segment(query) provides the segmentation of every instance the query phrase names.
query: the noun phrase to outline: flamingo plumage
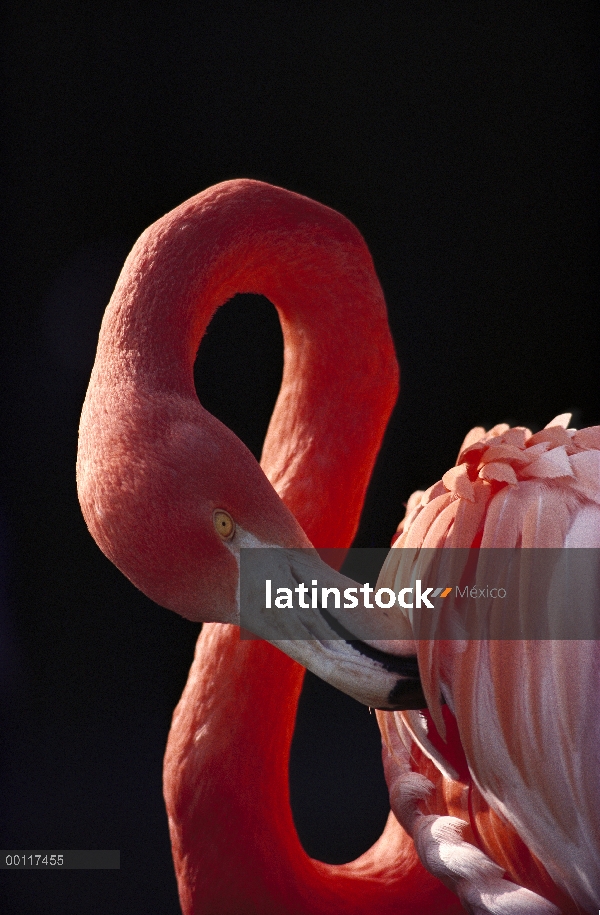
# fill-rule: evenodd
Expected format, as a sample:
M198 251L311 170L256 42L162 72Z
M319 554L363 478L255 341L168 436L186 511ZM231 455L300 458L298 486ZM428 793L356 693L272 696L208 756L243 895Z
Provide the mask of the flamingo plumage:
M490 911L495 911L493 895L506 896L504 877L532 890L552 904L545 907L524 895L512 911L596 912L600 889L600 723L594 707L600 690L600 646L597 641L564 638L552 640L425 640L415 643L428 712L378 713L392 808L425 856L429 853L423 832L438 829L445 851L429 867L468 902L477 883L485 885ZM534 435L528 428L498 425L486 433L482 427L471 430L460 450L456 465L426 492L414 492L379 580L392 587L404 557L418 548L581 549L600 548L600 428L568 429L571 414L562 414ZM561 613L575 613L577 608L561 607ZM476 853L475 848L486 853L487 861ZM442 711L440 693L448 705Z
M206 190L155 223L141 237L128 258L103 321L97 356L82 415L78 461L78 494L89 529L105 553L147 596L187 617L204 622L188 683L174 716L165 759L164 788L181 903L185 915L232 913L434 912L439 914L463 911L455 891L470 911L551 913L563 890L542 866L538 883L529 889L518 873L493 864L506 836L518 847L518 833L504 817L494 819L496 847L472 831L466 841L494 883L495 907L485 908L488 883L461 882L456 873L429 875L416 852L436 874L431 857L456 824L441 821L461 808L446 803L453 790L440 777L413 705L415 677L408 660L422 652L407 639L376 659L347 643L290 641L285 627L276 642L291 658L265 642L240 640L238 585L240 547L274 545L291 556L295 548L349 547L355 533L368 481L398 389L398 372L381 290L367 248L355 228L338 214L301 196L254 181L230 181ZM393 809L381 839L363 856L347 865L331 866L311 860L299 845L289 806L287 764L303 670L298 662L365 703L387 710L380 719ZM238 292L259 292L278 308L285 344L284 377L259 466L236 437L200 406L193 387L193 362L201 338L214 310ZM442 824L442 834L420 844L414 829L432 792L445 800L429 811ZM443 730L430 681L431 669L425 666L433 737L435 722ZM445 751L460 756L462 731L451 734ZM311 574L337 576L313 554ZM479 782L482 810L495 812L489 794ZM415 794L413 766L430 785ZM289 558L290 577L300 574ZM467 771L475 764L469 748Z

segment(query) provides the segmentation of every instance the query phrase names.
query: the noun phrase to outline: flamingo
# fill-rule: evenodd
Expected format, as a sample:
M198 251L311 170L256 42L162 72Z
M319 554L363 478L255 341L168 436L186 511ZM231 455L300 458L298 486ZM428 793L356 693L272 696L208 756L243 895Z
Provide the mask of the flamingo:
M368 481L398 389L398 371L382 294L368 250L357 230L342 215L299 195L255 181L241 180L218 184L176 208L143 233L127 260L102 323L96 360L82 413L78 454L78 493L86 523L103 552L152 600L187 617L204 623L186 688L173 718L164 765L164 790L182 911L187 915L239 913L436 912L474 911L551 913L569 893L531 852L538 879L530 887L518 868L495 863L506 836L516 850L529 852L509 814L499 815L468 740L465 758L461 756L466 719L443 677L411 639L370 645L339 640L317 610L300 621L315 639L293 639L298 620L281 618L279 631L256 629L270 641L240 641L238 584L241 547L278 546L277 573L294 584L314 578L343 588L349 580L324 564L312 547L348 547L355 533ZM379 712L393 809L380 840L357 861L335 867L311 860L300 846L290 811L286 767L303 672L302 665ZM199 343L214 310L239 291L266 295L279 311L285 346L282 386L266 438L260 467L239 440L197 403L192 368ZM472 794L496 841L484 842L477 828L463 834L456 822L471 823L458 801L464 769L475 772ZM355 632L368 617L362 606L337 622ZM433 751L435 726L448 739L443 752ZM430 710L415 718L425 705L416 660L418 654ZM440 712L434 684L443 686L448 705ZM460 469L447 491L456 495L463 483ZM449 854L454 864L445 871L439 862ZM466 845L467 870L460 871Z

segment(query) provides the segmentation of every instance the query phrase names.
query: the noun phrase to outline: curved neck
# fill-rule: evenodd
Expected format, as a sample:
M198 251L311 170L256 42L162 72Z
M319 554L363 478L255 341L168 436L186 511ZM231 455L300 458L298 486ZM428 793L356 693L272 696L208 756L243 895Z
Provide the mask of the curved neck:
M165 758L164 787L174 859L184 915L282 915L289 912L299 915L399 915L410 915L430 911L440 915L457 915L464 910L456 896L422 867L411 839L391 814L381 838L360 859L345 865L329 865L310 859L299 843L290 808L288 776L289 751L304 670L268 643L257 640L241 641L235 627L210 623L203 628L186 688L175 712Z
M357 230L342 216L303 197L256 182L238 181L215 186L166 216L142 235L123 274L135 277L136 288L118 287L109 321L111 336L120 340L120 371L128 372L131 383L195 400L192 369L198 343L215 309L239 291L264 294L276 307L282 324L285 350L282 386L266 438L261 463L273 485L315 546L348 547L353 540L371 471L398 390L398 371L382 293L367 248ZM337 913L382 912L421 912L423 903L440 901L439 885L425 874L407 837L392 817L384 835L359 862L334 868L311 860L301 848L290 811L288 776L289 753L303 669L272 646L259 641L242 641L234 628L213 623L204 627L186 688L174 716L165 759L164 788L182 907L186 915L215 912L278 915L283 912ZM442 887L442 903L435 911L457 911L455 900Z
M370 474L398 389L398 370L383 297L367 247L355 227L340 214L299 195L255 181L239 180L216 185L173 210L143 233L128 258L103 322L99 350L111 346L110 368L117 373L120 386L125 380L149 393L155 391L196 400L192 369L202 335L217 308L239 291L265 295L278 309L284 335L284 369L282 385L266 439L261 464L270 480L316 546L348 546L354 536Z

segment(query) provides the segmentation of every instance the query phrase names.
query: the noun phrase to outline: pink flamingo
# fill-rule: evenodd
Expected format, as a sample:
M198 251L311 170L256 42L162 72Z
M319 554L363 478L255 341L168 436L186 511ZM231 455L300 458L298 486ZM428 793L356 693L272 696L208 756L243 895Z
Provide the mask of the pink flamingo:
M428 788L399 795L398 765L410 780L415 753L422 752L421 767L433 786L440 773L412 719L382 717L393 809L381 839L355 863L333 867L311 860L301 849L292 821L287 783L289 749L303 672L296 660L361 701L382 708L411 708L416 682L411 641L395 647L399 656L365 650L331 638L318 615L308 626L322 641L292 641L284 625L277 641L295 661L265 643L238 639L238 606L239 551L241 546L348 546L354 536L368 480L397 391L397 368L382 295L367 248L355 228L340 215L305 198L253 181L232 181L209 189L165 216L144 233L129 256L104 319L95 364L82 415L78 461L78 490L86 522L102 550L146 595L189 618L214 622L204 627L186 688L174 716L165 762L165 794L181 902L184 913L382 912L460 911L453 889L473 911L558 911L543 899L562 892L540 864L541 884L530 889L509 870L518 887L493 870L495 908L484 908L489 883L461 882L455 869L443 874L430 859L446 847L434 829L425 843L416 839ZM262 292L277 306L285 337L284 377L259 466L236 437L198 404L191 371L200 339L215 309L238 291ZM335 584L337 574L314 556L306 568L295 567L292 553L286 553L290 582L317 577ZM493 868L494 848L473 831L468 837L485 861ZM493 828L500 847L506 834L518 845L510 820L495 818ZM393 728L403 741L415 746L409 763L398 747ZM421 866L410 833L426 863L444 882L437 881ZM480 808L493 818L481 783ZM458 730L445 749L459 754ZM431 668L426 666L425 684L432 699ZM512 908L497 908L503 892ZM433 701L431 713L441 729L440 715ZM442 822L442 837L457 826ZM431 817L449 813L440 803ZM350 624L362 621L360 607Z

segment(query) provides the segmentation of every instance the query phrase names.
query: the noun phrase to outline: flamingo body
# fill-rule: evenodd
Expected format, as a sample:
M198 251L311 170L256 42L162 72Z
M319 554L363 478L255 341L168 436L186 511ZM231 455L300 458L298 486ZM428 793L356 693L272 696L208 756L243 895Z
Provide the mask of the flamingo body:
M528 640L419 641L419 663L430 712L378 713L392 807L425 856L437 843L417 837L425 825L451 817L455 834L446 833L444 862L431 860L431 869L467 901L476 883L487 885L488 898L506 895L506 879L537 894L538 902L515 896L513 911L595 912L600 891L600 726L595 707L600 688L600 644L592 640ZM478 428L467 436L455 467L426 492L413 494L379 581L393 587L403 556L413 555L415 547L552 548L598 548L600 544L600 428L567 429L570 415L561 415L534 436L528 429L498 426L486 433ZM421 779L419 796L407 790L417 772ZM461 835L473 851L462 847L461 868L458 863ZM438 699L441 691L447 703L443 713ZM577 608L561 607L561 613L575 613ZM489 859L477 861L476 848Z

